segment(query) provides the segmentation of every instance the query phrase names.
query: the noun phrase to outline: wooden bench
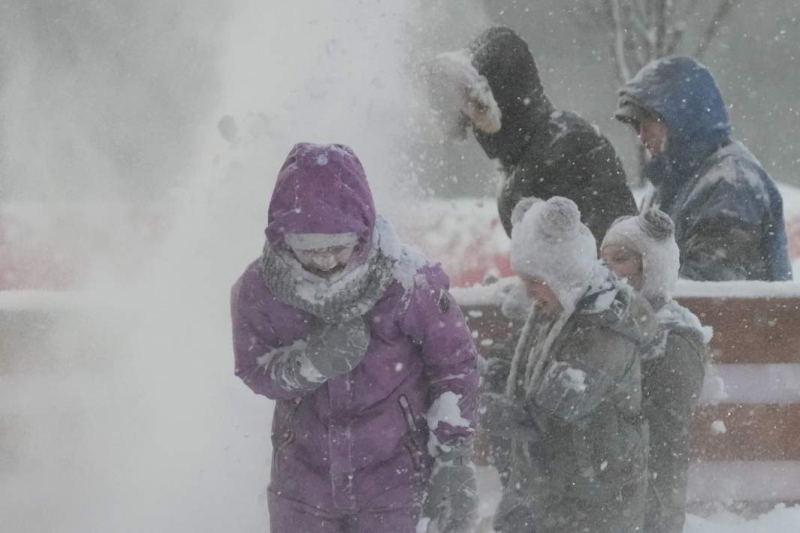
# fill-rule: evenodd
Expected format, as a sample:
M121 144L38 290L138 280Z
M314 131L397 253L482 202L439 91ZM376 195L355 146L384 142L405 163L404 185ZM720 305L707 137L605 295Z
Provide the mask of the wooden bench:
M701 401L692 424L692 457L689 497L694 503L719 502L735 507L743 502L750 509L770 507L778 502L800 502L800 284L743 282L703 283L681 281L678 288L677 299L696 314L704 324L713 328L712 356ZM495 289L491 286L452 290L463 309L480 350L484 352L495 342L504 341L513 330L522 326L501 315Z

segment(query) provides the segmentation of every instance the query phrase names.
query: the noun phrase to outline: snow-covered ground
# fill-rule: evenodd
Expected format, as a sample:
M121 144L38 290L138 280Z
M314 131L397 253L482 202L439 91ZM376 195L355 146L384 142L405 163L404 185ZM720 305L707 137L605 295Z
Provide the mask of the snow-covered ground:
M789 507L779 504L772 510L754 519L745 519L738 515L725 511L721 511L705 517L689 515L683 533L797 533L800 529L800 506ZM501 486L495 471L488 468L482 468L479 472L479 489L482 493L482 498L480 511L483 517L481 533L491 533L490 516L499 501Z

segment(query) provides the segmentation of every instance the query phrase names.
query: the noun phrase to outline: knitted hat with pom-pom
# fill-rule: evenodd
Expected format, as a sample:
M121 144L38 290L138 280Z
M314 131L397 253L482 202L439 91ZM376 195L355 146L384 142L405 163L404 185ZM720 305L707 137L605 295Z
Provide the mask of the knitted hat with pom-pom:
M590 276L597 261L596 241L589 230L580 220L580 213L575 203L567 198L553 197L546 201L528 201L527 210L522 213L516 210L515 217L517 221L512 230L511 247L511 265L515 272L542 280L553 290L565 308L573 307L586 290Z
M680 253L674 237L674 223L668 215L656 208L651 208L636 216L624 217L617 220L608 231L602 243L602 248L612 245L624 246L642 257L642 286L640 290L643 296L649 300L657 298L670 298L678 279L680 264Z

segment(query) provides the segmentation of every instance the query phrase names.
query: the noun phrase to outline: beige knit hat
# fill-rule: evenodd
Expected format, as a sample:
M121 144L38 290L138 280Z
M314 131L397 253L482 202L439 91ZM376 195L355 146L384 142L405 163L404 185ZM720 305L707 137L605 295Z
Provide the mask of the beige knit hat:
M643 269L641 294L649 300L659 297L670 298L678 279L680 264L680 253L674 237L674 223L668 215L656 208L650 208L637 216L623 217L614 222L604 238L601 249L611 245L620 245L632 250L641 256Z

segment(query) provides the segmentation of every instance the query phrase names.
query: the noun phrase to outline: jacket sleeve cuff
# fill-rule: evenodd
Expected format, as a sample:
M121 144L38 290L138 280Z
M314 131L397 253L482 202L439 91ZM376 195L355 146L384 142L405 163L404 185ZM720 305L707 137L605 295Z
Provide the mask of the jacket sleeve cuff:
M309 391L315 389L328 379L318 371L306 353L306 341L298 341L291 345L274 350L264 357L269 360L267 371L271 373L274 380L282 389L288 392Z
M437 452L438 452L435 456L439 462L449 462L464 459L470 460L474 453L474 444L472 438L459 438L444 444L439 444Z

